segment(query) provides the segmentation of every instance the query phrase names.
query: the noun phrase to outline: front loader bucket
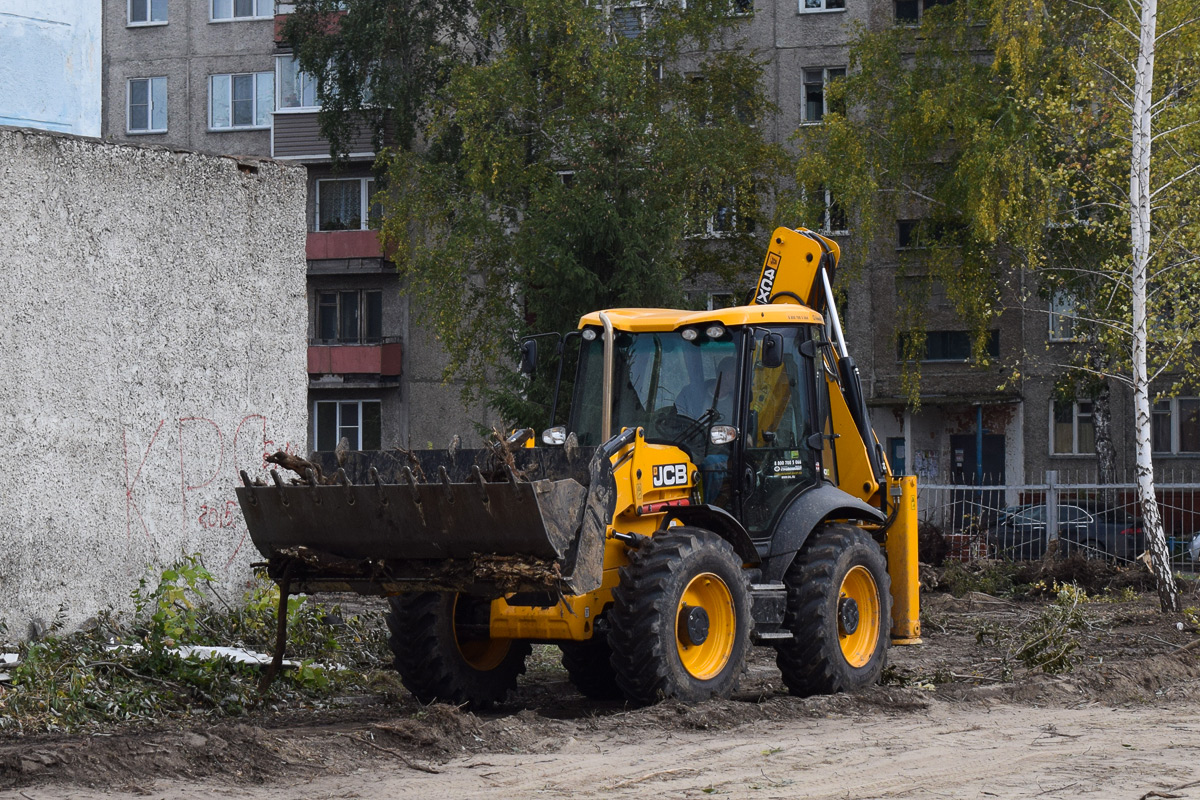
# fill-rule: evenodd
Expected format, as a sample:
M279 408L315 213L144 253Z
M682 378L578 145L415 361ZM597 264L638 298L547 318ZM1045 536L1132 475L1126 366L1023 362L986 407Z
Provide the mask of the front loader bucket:
M402 467L395 463L382 465L398 482L384 483L376 466L369 467L367 480L355 486L341 469L333 485L320 484L312 473L305 482L288 484L272 472L274 485L247 485L236 489L253 544L267 557L273 579L289 582L299 592L336 591L382 594L419 590L449 590L499 594L521 590L579 594L599 586L604 531L584 537L582 521L588 490L576 477L548 477L523 481L511 467L486 469L490 451L425 452ZM546 475L546 465L528 465L531 473ZM363 454L357 454L359 463L349 465L352 473L361 471Z

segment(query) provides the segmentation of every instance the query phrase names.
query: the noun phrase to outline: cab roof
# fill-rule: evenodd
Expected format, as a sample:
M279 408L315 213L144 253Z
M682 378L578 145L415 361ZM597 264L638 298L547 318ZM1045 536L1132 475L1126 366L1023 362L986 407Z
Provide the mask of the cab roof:
M823 324L823 317L809 307L793 303L738 306L707 311L695 311L654 308L625 308L604 310L615 329L634 333L638 332L669 331L684 327L718 322L727 327L752 324L762 325L785 324ZM599 317L600 311L589 313L581 318L579 328L602 325Z

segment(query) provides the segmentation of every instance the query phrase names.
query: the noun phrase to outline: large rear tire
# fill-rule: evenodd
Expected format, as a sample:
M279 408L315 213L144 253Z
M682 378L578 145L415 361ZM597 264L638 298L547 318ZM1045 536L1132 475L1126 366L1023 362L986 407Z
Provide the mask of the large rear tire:
M748 651L751 622L749 584L742 564L729 543L710 531L680 526L655 535L630 554L630 563L621 569L619 583L613 590L614 604L608 616L611 626L609 638L616 683L632 703L649 704L668 697L694 703L711 697L729 697L740 678Z
M783 627L793 634L793 639L777 644L777 664L791 693L800 696L854 691L877 683L885 666L891 611L890 580L880 547L866 532L852 525L831 524L816 531L785 574L788 599Z
M388 615L389 644L394 656L394 665L404 685L422 703L440 702L482 709L501 702L516 685L517 677L525 672L525 660L532 650L527 642L488 638L486 634L490 601L452 592L428 592L398 595L390 599L391 611Z

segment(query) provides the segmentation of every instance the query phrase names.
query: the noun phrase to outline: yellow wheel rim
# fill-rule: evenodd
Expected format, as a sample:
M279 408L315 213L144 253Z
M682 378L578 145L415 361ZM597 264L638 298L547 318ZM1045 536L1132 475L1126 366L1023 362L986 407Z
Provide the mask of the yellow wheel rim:
M859 668L868 664L876 650L880 635L880 601L876 582L870 571L864 566L855 566L844 576L839 592L837 614L839 642L843 656L852 667Z
M736 614L731 591L720 577L712 573L703 573L694 577L685 588L678 605L675 625L677 650L683 666L695 679L706 680L716 677L730 660L736 639Z
M464 640L458 635L459 597L456 595L454 609L452 616L454 637L457 649L465 662L474 669L480 671L489 671L499 666L507 655L511 644L511 639L491 638Z

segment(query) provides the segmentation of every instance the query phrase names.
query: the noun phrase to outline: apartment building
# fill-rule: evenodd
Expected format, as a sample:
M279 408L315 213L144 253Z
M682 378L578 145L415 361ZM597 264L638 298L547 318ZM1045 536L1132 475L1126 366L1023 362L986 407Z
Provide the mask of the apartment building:
M410 322L410 309L371 229L372 147L365 135L351 149L349 164L335 173L317 126L316 90L277 38L278 25L290 6L268 0L104 0L104 136L203 151L265 155L302 164L309 169L308 245L311 448L328 450L344 435L355 448L440 445L485 416L483 408L458 410L457 390L440 385L441 350ZM885 451L897 469L940 482L1014 484L1040 479L1044 471L1095 468L1092 403L1055 399L1054 386L1074 342L1069 304L1045 302L1016 276L987 347L1000 366L984 371L971 363L968 330L936 285L922 312L928 332L921 368L921 406L914 411L901 384L902 365L896 334L908 286L922 280L920 243L913 234L924 211L914 207L901 212L889 237L862 242L833 197L826 195L823 218L793 222L822 231L841 242L848 273L858 275L842 315ZM763 123L769 137L784 144L802 126L820 125L828 109L827 85L849 69L849 45L857 30L918 23L935 0L741 0L729 6L737 35L765 59L764 81L779 113ZM1154 412L1155 450L1166 467L1194 464L1200 453L1200 399L1184 396L1158 402ZM1114 386L1112 430L1120 467L1132 466L1133 442L1129 397ZM646 3L634 2L608 10L621 35L637 35ZM698 283L691 289L695 300L728 305L746 289Z
M484 407L462 408L457 386L442 384L443 351L413 322L409 302L390 263L383 258L372 222L378 214L371 208L373 151L369 135L354 144L348 159L335 170L317 124L316 88L277 36L289 5L270 0L103 0L103 138L220 154L265 156L305 166L308 172L307 255L309 326L296 334L307 339L311 450L331 450L345 437L353 449L444 446L457 432L469 437L475 425L489 420Z

